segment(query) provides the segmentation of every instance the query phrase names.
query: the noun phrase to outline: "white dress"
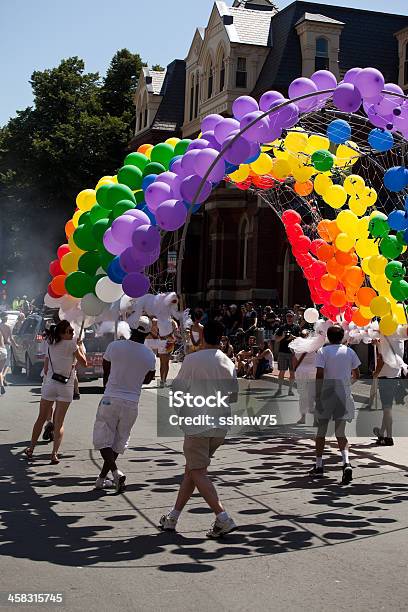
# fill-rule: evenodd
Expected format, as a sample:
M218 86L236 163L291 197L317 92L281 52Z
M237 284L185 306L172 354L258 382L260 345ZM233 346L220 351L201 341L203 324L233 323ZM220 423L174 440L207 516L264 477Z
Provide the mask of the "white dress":
M299 366L296 368L295 375L299 397L299 404L300 414L303 416L309 413L313 413L315 404L316 368L315 362L316 356L316 352L306 353ZM302 353L294 353L298 362L301 357Z

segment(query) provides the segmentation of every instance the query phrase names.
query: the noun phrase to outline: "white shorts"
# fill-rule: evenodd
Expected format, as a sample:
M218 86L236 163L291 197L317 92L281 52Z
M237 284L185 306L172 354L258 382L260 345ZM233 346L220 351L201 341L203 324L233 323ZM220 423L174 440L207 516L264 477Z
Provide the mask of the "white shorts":
M64 384L54 380L45 379L42 385L41 392L41 398L45 400L51 401L72 402L73 400L74 389L73 384Z
M131 430L138 416L138 402L131 401L104 396L99 404L96 416L93 433L93 439L94 449L99 450L105 448L112 448L116 453L123 454L128 445Z

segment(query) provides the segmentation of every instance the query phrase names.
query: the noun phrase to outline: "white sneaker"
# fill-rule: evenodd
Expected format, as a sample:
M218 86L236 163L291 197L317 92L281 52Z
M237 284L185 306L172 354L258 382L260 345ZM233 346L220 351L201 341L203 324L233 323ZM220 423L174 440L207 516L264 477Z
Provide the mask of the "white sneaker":
M96 480L94 487L95 489L99 490L111 488L114 488L115 485L111 479L107 478L104 479L100 477L99 476Z
M125 486L126 477L121 471L117 470L113 475L113 483L116 490L119 494L125 490L126 484Z
M216 519L212 527L205 535L209 538L215 539L233 531L237 528L235 523L232 518L229 517L226 521L220 521Z
M162 516L159 521L159 526L162 530L167 531L176 531L177 519L173 517L169 514Z

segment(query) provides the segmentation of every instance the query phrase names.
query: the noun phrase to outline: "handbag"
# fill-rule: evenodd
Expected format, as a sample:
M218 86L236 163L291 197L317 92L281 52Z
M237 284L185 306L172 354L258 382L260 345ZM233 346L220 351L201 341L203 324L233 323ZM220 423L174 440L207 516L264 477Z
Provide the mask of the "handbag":
M67 384L70 380L70 376L67 377L61 374L56 373L54 370L49 350L48 348L48 356L52 371L52 380L54 380L63 384Z

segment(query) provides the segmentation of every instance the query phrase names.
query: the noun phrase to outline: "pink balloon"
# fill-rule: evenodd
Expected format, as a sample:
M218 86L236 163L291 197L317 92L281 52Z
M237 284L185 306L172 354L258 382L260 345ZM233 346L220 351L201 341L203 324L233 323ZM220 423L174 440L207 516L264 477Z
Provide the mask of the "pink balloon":
M137 298L143 296L148 292L150 285L150 280L143 274L139 272L132 272L134 273L127 274L123 281L122 286L124 293L128 296L133 298Z
M154 213L158 205L167 199L171 198L171 189L168 184L156 181L147 187L145 194L145 200L148 207Z
M158 226L163 229L169 231L174 231L181 227L185 223L187 215L187 209L183 202L179 200L167 200L158 207L156 211L156 218Z
M155 226L149 225L141 225L134 231L132 239L133 245L137 251L149 253L153 251L158 249L160 244L160 235L159 231Z

